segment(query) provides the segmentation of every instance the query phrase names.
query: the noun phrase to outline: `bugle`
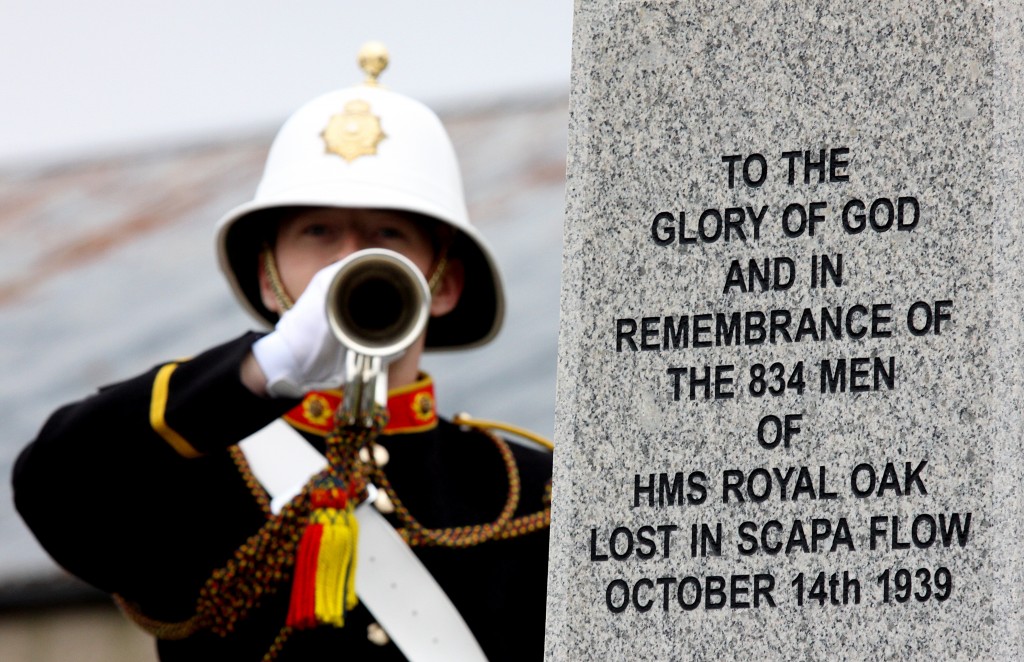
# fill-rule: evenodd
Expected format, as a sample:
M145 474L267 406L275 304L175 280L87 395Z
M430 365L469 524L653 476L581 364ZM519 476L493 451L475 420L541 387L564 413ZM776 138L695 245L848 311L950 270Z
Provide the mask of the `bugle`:
M328 323L337 340L348 349L346 356L346 379L342 409L345 422L350 425L371 425L374 402L385 407L387 399L387 365L402 355L422 334L428 321L431 295L426 280L418 268L406 257L387 249L368 249L356 252L343 260L328 289L326 304Z

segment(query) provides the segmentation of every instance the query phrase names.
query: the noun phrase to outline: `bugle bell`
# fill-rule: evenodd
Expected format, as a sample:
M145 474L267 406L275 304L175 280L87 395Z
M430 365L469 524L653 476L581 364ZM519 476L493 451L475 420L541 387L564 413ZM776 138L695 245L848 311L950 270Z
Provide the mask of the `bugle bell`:
M347 348L343 412L348 424L370 425L373 404L386 405L387 391L386 367L420 337L428 321L431 295L425 277L409 259L396 252L384 249L368 249L354 253L342 261L328 289L326 304L328 323L337 340Z

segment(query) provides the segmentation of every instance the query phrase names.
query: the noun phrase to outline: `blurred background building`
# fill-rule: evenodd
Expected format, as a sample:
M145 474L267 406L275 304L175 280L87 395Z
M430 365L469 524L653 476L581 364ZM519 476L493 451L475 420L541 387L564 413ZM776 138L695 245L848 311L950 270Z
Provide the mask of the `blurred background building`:
M471 216L492 243L505 275L509 307L503 334L487 348L447 355L429 355L424 366L437 378L439 410L448 417L458 411L516 422L551 437L553 428L561 237L564 190L571 7L567 0L529 0L502 7L460 0L388 3L387 18L340 2L281 3L269 0L204 3L186 0L153 10L125 0L90 3L16 0L0 7L0 86L5 95L0 125L0 475L0 658L6 662L153 660L152 642L121 617L106 599L62 572L39 548L12 508L9 476L16 456L55 407L170 358L186 356L252 328L216 268L212 226L225 211L252 197L272 135L289 112L321 92L359 82L354 53L367 38L387 43L393 63L381 80L391 88L421 99L440 112L460 157ZM87 517L104 504L69 495L67 517Z

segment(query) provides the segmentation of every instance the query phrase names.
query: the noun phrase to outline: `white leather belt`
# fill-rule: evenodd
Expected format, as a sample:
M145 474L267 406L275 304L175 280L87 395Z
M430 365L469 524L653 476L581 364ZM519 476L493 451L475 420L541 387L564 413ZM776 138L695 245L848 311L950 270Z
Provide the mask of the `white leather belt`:
M368 499L354 510L360 526L357 561L356 590L359 598L405 656L412 662L447 662L454 660L469 662L486 662L486 658L465 622L446 594L404 541L372 504L373 499ZM296 431L279 418L239 444L254 475L272 497L272 510L276 514L299 493L311 477L327 467L327 460Z

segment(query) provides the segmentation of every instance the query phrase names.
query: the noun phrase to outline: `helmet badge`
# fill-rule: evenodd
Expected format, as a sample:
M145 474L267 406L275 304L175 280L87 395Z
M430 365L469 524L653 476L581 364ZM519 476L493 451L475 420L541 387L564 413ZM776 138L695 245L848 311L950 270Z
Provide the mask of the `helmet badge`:
M325 143L326 151L340 156L348 163L361 156L368 156L377 154L377 146L386 136L381 129L380 118L370 113L369 103L361 100L352 100L346 104L343 112L333 115L321 135ZM365 86L377 88L379 76L388 65L389 57L386 47L379 42L368 42L359 50L358 63L366 75Z
M382 130L379 118L371 113L369 104L362 100L352 100L346 104L343 112L333 115L321 135L325 143L326 151L338 155L349 163L361 156L368 156L377 154L377 146L386 136Z

